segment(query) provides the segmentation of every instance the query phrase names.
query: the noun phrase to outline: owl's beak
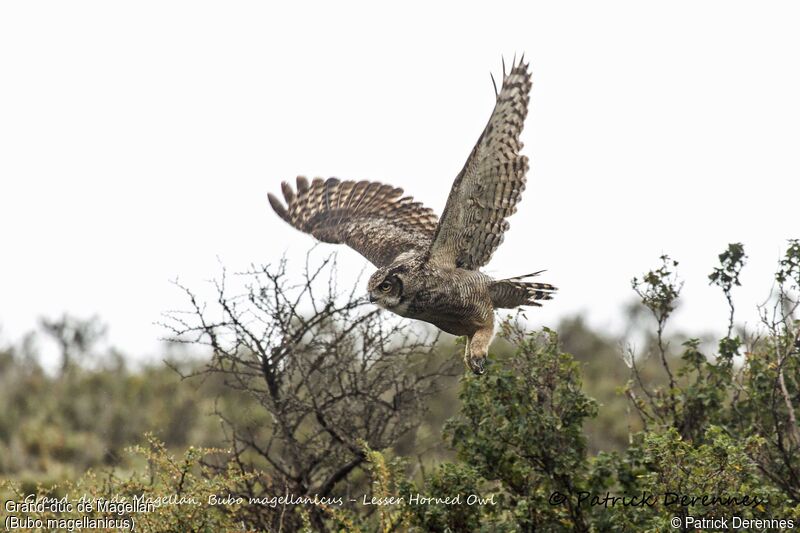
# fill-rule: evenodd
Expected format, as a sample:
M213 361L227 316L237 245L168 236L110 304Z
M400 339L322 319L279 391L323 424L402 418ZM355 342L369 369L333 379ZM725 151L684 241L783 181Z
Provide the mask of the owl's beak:
M370 303L374 303L376 302L376 298L374 297L372 293L371 292L368 296Z

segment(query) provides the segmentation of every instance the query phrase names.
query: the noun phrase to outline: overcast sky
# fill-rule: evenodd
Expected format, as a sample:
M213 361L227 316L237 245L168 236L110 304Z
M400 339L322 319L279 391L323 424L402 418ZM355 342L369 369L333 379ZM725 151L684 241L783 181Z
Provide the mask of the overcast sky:
M618 331L622 306L631 299L630 278L655 266L662 252L677 258L686 281L677 328L723 332L725 301L706 279L727 242L743 241L750 258L738 296L742 321L756 322L754 306L770 292L771 274L788 238L800 236L800 8L796 2L484 2L479 8L460 3L390 3L140 2L3 2L0 6L0 336L14 342L42 316L99 314L109 325L110 342L133 356L155 355L163 332L153 324L165 310L183 306L183 297L168 281L177 277L192 287L219 274L219 260L233 270L274 260L288 248L290 257L300 257L313 242L281 221L269 208L265 195L296 175L378 180L395 184L440 213L453 180L488 118L495 100L489 73L499 76L501 58L524 52L533 72L531 108L522 137L532 162L527 189L505 240L485 271L501 277L548 269L542 279L561 287L557 299L528 314L534 323L553 326L561 316L585 311L594 325ZM340 258L352 272L367 262L352 250L342 248Z

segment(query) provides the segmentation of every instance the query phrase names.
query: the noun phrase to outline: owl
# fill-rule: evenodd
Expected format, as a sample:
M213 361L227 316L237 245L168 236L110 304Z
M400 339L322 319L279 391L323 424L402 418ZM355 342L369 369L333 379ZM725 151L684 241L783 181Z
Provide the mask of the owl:
M519 137L527 114L531 81L528 65L522 60L513 62L508 74L504 64L501 90L495 88L496 102L488 123L454 182L441 217L395 187L377 182L317 178L309 182L305 177L297 177L295 190L285 182L281 186L286 206L274 195L268 194L270 205L282 219L297 229L327 243L345 243L378 267L367 283L370 301L401 316L428 322L448 333L467 338L464 359L466 366L476 374L484 373L488 349L494 334L494 310L539 305L542 300L550 300L556 289L552 285L527 281L541 272L505 279L495 279L480 271L501 243L509 225L506 219L515 212L525 186L528 158L520 153L522 146Z

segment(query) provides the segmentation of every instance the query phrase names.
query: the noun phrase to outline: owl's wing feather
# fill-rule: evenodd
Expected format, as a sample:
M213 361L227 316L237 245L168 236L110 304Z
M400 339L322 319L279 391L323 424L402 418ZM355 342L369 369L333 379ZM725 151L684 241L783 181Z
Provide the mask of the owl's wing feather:
M496 104L488 123L453 185L429 251L429 261L445 268L457 267L475 270L486 264L502 241L504 233L509 227L506 218L515 212L525 186L528 158L519 154L522 147L519 138L528 109L529 93L532 84L527 64L520 59L506 75L504 66L502 88L496 95Z
M273 195L267 195L274 211L284 220L297 229L312 235L321 241L331 243L344 243L358 252L378 267L389 265L399 255L407 251L425 252L430 246L437 224L437 214L409 196L402 196L403 190L379 182L359 181L341 181L335 178L324 179L316 178L310 183L303 177L298 177L296 193L287 182L282 182L282 191L286 205Z

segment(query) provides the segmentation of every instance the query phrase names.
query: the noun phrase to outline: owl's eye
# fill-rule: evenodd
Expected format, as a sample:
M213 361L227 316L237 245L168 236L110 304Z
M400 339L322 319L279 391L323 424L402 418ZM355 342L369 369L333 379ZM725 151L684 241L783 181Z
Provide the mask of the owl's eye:
M387 281L383 281L378 287L378 289L382 292L388 292L392 289L392 285L391 283Z

